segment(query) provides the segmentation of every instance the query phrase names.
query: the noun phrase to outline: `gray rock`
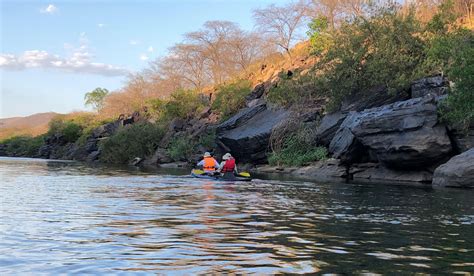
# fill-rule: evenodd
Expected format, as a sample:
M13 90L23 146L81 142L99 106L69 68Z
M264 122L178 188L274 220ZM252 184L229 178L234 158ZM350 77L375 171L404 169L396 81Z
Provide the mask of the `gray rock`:
M116 121L114 122L108 123L100 126L93 130L93 137L98 138L106 137L110 137L112 135L118 130L121 125L121 123L120 121Z
M291 172L292 175L307 179L319 181L338 182L345 182L347 175L346 168L340 165L338 161L333 159L328 159L330 160L320 161L310 166L300 168Z
M375 87L364 93L363 92L364 96L359 96L362 94L357 92L357 94L349 98L344 101L341 107L341 112L346 113L352 111L361 111L365 109L377 107L384 105L390 104L399 101L403 101L409 99L410 95L406 92L402 91L395 93L391 93L383 86L378 86L380 87Z
M249 103L257 99L261 98L265 91L265 83L261 83L257 85L256 85L250 94L245 98L247 105L249 105Z
M266 104L261 104L259 105L242 109L242 110L224 122L222 123L217 126L217 132L221 131L228 130L235 128L251 119L252 118L257 114L267 109L267 108Z
M359 183L392 184L413 184L417 183L422 184L426 184L431 183L432 177L432 173L423 170L409 171L393 170L385 167L379 164L367 163L369 164L357 164L350 169L350 173L352 177L352 182Z
M433 182L433 186L438 187L453 187L474 188L474 148L453 157L447 162L439 167L434 171Z
M327 147L335 136L336 132L344 120L348 115L340 112L336 112L334 113L328 114L323 117L316 131L316 142Z
M98 160L100 155L100 150L96 150L96 151L91 152L87 157L84 161L91 162Z
M161 148L157 148L155 152L151 158L144 161L148 165L157 165L159 164L170 163L174 161L169 156L166 150L166 149Z
M404 169L412 169L416 167L426 167L441 161L447 157L452 151L451 143L444 126L438 125L436 98L428 96L395 103L376 108L366 110L362 112L352 113L344 120L330 144L329 149L333 156L348 164L361 161L361 158L372 155L389 167Z
M451 129L450 131L451 135L450 136L452 139L455 149L458 153L461 153L466 151L472 148L474 148L474 126L470 126L472 127L466 131L462 131L455 129Z
M356 126L360 114L356 112L351 112L345 119L335 134L329 145L329 151L333 156L335 158L340 159L342 163L347 164L351 164L356 162L360 162L368 156L366 150L353 133L352 128Z
M266 161L266 154L268 150L270 136L275 126L289 116L289 112L281 109L277 110L268 109L265 104L251 108L247 108L237 114L222 124L217 129L217 136L219 141L229 149L239 162L262 163Z
M448 80L444 77L440 75L433 76L424 78L414 81L411 85L411 94L412 98L423 97L428 95L439 96L447 93L449 84Z

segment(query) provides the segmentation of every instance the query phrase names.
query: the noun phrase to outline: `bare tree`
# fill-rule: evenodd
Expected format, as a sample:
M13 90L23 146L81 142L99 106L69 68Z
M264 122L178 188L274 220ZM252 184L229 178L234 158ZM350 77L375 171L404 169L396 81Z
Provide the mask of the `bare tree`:
M204 24L204 28L198 31L185 34L186 42L203 47L203 55L205 55L209 70L212 72L214 83L219 84L223 82L227 77L235 71L229 64L229 55L228 42L240 32L240 28L235 23L227 21L209 21Z
M263 9L257 9L252 12L256 23L257 29L269 37L273 43L284 50L291 59L291 54L290 50L294 42L299 38L298 33L298 29L303 25L304 25L307 13L306 7L303 2L293 2L280 7L273 4Z

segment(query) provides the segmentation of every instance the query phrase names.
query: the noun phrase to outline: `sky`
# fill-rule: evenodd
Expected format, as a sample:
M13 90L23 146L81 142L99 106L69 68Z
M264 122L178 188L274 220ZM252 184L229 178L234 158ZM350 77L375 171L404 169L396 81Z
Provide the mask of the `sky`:
M98 87L106 88L111 91L117 90L125 84L128 75L146 68L147 64L158 57L166 55L168 48L181 41L184 33L197 30L208 20L228 20L238 23L242 29L249 30L253 29L252 10L272 3L281 4L289 1L281 0L158 0L153 1L111 0L76 0L48 1L0 0L0 118L31 115L35 113L51 111L61 113L87 109L84 105L84 94Z

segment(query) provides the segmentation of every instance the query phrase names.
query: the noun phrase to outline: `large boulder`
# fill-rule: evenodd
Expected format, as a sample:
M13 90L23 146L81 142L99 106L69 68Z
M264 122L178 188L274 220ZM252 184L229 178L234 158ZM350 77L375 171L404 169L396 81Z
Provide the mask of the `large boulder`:
M441 75L437 75L435 76L427 77L414 81L411 85L411 94L412 98L423 97L428 95L439 96L447 93L449 85L449 83L447 79Z
M119 128L121 125L121 121L114 121L116 122L111 122L100 126L93 130L92 136L95 138L98 138L109 137L115 133Z
M274 128L280 122L288 118L289 114L286 110L280 109L270 109L265 104L244 109L217 127L217 132L218 143L223 144L224 148L229 149L239 162L260 163L264 163L267 157L266 154L268 150L270 136Z
M441 161L450 155L452 148L445 126L438 125L437 102L434 97L428 96L394 103L380 107L352 113L344 120L330 144L329 151L336 157L347 163L359 162L361 155L372 156L389 167L403 169L423 168Z
M347 116L348 115L341 112L336 112L334 113L328 114L323 117L319 125L316 130L316 141L317 143L328 147L331 141L334 137L338 129Z
M455 187L474 188L474 148L453 157L446 163L440 166L434 171L433 182L433 186L438 187Z

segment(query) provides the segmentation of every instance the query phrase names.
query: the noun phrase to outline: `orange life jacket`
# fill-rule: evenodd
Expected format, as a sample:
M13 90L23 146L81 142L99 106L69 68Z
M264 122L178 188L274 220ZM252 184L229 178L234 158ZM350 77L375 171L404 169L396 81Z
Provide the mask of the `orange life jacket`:
M204 162L203 169L206 171L215 171L215 159L212 157L204 157Z
M232 172L233 172L235 167L235 159L233 158L229 158L231 159L226 160L224 165L221 171L223 172L221 173Z

